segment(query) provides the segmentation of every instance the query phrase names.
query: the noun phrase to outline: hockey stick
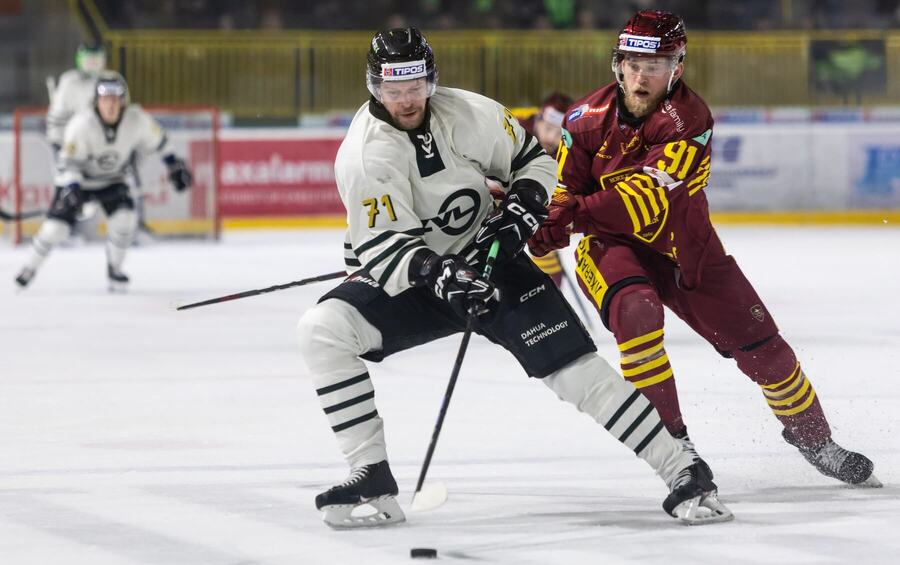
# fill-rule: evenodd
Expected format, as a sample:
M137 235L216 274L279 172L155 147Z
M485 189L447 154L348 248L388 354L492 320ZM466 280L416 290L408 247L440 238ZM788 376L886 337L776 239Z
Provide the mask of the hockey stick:
M447 498L447 491L444 483L435 483L422 488L442 427L469 342L477 315L474 307L470 307L467 315L466 326L458 352L442 402L438 417L418 479L411 507L412 511L424 511L436 508L445 502ZM488 254L482 277L489 280L500 245L499 240L494 240Z
M36 210L25 212L13 213L9 213L1 209L0 210L0 220L9 221L23 220L41 216L46 214L47 210Z
M175 309L179 311L244 298L295 287L303 286L311 283L325 281L339 278L347 276L346 271L339 271L291 282L260 289L251 290L201 301L180 306Z

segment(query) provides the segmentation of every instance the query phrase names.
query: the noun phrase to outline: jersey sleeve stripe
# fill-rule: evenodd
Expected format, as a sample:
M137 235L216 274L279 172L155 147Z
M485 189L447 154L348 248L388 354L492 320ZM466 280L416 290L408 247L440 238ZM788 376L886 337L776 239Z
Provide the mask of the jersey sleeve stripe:
M411 242L418 242L419 240L413 238L403 237L394 242L380 253L365 263L366 267L371 273L373 269L378 268L378 265L386 260L397 252L403 247L407 245Z
M418 249L427 247L422 242L417 240L409 243L397 251L394 257L384 270L380 277L378 279L378 284L384 288L385 285L396 269L399 263L410 253L415 253Z
M387 230L377 235L359 246L355 250L357 256L360 256L368 250L381 244L392 237L393 237L399 234L395 231Z
M535 146L526 154L523 157L514 159L511 166L511 171L514 172L519 170L539 156L545 153L542 147L535 141Z

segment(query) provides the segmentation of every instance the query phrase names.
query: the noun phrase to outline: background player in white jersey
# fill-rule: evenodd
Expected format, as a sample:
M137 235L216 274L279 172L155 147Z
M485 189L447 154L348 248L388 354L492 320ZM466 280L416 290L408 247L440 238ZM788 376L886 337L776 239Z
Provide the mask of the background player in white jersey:
M93 107L78 113L66 126L61 153L62 169L48 215L34 238L30 257L15 281L21 287L27 286L54 246L67 237L85 203L96 202L102 207L107 217L108 238L106 246L108 276L111 290L123 288L129 278L120 271L126 252L132 241L137 225L134 202L126 182L126 173L133 152L161 153L168 170L170 180L177 191L183 191L192 185L192 177L184 161L168 150L165 132L151 116L137 105L130 105L126 81L114 71L103 71L96 82Z
M349 479L316 497L316 506L333 527L376 526L405 519L394 498L399 491L387 461L383 424L374 404L374 387L363 360L379 361L389 355L463 330L470 305L480 309L475 331L511 352L528 375L538 378L561 398L596 420L655 469L672 491L662 506L673 516L688 505L706 502L705 512L689 518L716 521L730 518L730 512L717 501L707 468L666 431L652 405L603 360L574 312L551 281L521 251L546 215L545 205L556 180L556 163L501 104L472 92L436 86L437 72L430 46L415 27L376 33L368 57L367 83L372 97L356 114L336 157L336 182L348 214L349 246L362 267L324 297L298 323L298 339L324 411L351 469ZM496 238L502 247L491 281L480 276L479 259ZM485 177L499 179L507 194L496 210ZM353 517L352 510L366 502L378 510L373 516Z
M99 45L80 44L76 51L75 58L76 67L65 72L61 75L50 96L50 103L46 119L47 127L47 138L54 150L55 157L62 146L65 128L71 118L76 114L92 107L97 79L106 66L105 50Z

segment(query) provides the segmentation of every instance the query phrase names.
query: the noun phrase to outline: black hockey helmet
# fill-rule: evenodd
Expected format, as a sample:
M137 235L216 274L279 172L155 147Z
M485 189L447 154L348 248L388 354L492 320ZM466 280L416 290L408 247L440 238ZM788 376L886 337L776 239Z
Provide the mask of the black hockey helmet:
M383 81L402 81L423 78L427 79L427 95L431 97L436 87L438 76L432 49L420 31L414 27L389 29L377 32L373 37L367 57L367 86L370 92L377 100L381 101L379 90Z
M116 71L106 70L101 72L95 84L94 95L94 104L96 107L97 99L101 96L118 96L121 98L123 107L130 103L130 96L127 84L123 76Z

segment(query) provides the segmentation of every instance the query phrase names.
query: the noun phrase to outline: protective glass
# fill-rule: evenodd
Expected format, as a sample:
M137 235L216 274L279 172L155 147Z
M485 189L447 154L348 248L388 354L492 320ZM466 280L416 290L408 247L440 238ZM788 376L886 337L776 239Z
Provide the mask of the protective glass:
M619 63L621 71L629 74L656 77L670 75L676 66L677 62L674 57L641 57L628 54Z
M106 96L110 96L123 97L126 92L124 85L114 82L100 82L97 86L97 95L101 97Z

